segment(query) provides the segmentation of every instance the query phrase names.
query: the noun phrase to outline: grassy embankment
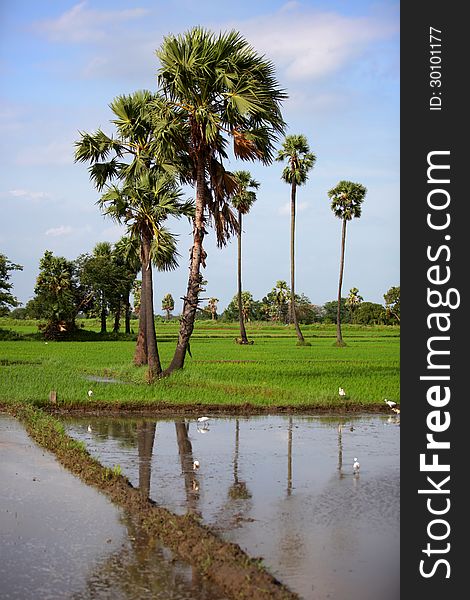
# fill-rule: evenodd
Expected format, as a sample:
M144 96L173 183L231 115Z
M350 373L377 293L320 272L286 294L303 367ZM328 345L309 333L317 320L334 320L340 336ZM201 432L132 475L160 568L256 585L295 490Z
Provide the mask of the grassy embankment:
M237 323L197 322L191 343L192 358L188 356L184 370L151 385L145 383L146 367L136 368L132 363L135 336L109 336L102 342L95 321L84 321L85 328L80 335L81 341L44 343L37 334L37 324L32 322L0 320L4 341L0 341L0 404L26 401L37 406L49 405L49 391L57 391L59 408L152 408L163 403L182 406L198 404L229 407L248 403L256 407L333 408L341 407L362 408L384 407L383 398L399 401L399 327L344 326L343 334L348 347L335 348L335 325L318 325L304 326L303 331L311 346L297 347L294 328L264 323L247 324L248 335L255 343L249 346L240 346L233 341L238 335ZM168 364L174 349L179 323L156 323L162 365ZM114 378L118 383L95 382L92 377ZM338 386L345 388L348 397L343 402L338 395ZM16 333L20 334L18 340L6 339ZM89 388L94 391L91 400L87 394Z

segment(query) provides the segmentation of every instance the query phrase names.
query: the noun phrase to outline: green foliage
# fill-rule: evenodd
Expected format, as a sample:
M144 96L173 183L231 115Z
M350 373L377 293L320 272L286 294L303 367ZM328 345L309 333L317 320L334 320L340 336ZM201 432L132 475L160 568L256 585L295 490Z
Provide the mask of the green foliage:
M36 318L46 319L46 323L42 328L46 338L60 338L65 336L75 329L75 319L81 300L81 291L77 277L75 264L63 257L55 257L51 251L46 251L39 264L39 274L37 278L35 289L35 297L32 303L28 303L28 307L32 310Z
M386 324L388 320L386 312L383 306L379 304L370 302L362 302L357 308L354 314L354 322L358 324L369 325Z
M313 167L316 161L316 156L310 150L306 137L303 135L289 135L285 137L281 150L279 150L276 160L280 162L288 162L282 173L282 178L287 184L303 185L308 179L308 173Z
M237 191L231 199L232 206L243 215L247 214L256 200L256 194L255 190L259 189L260 183L253 179L249 171L235 171L233 175L237 185Z
M400 323L400 286L394 286L389 289L384 296L385 304L388 318L395 318L398 323Z
M0 253L0 316L3 314L7 314L9 307L17 307L21 304L11 292L13 285L10 283L11 271L22 270L22 266L11 262L4 254Z
M174 309L174 300L171 294L169 293L164 296L164 297L162 301L162 310L166 311L167 313L167 319L169 320L171 315L171 311L175 310Z
M338 183L336 187L329 190L328 195L331 200L331 208L337 218L348 221L354 218L360 218L361 214L361 206L364 200L367 190L362 184L343 180Z
M337 317L337 311L338 303L336 299L332 301L326 302L323 306L323 322L328 323L336 323ZM345 298L341 298L340 318L342 323L350 323L350 312L347 308L346 301L348 300Z

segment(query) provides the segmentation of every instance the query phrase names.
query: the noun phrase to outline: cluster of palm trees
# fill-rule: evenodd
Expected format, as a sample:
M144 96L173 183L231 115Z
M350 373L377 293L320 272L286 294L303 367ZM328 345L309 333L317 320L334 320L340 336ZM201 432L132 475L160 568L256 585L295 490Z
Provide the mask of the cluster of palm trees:
M274 158L287 162L282 178L291 185L292 214L291 309L299 341L304 341L294 310L294 245L296 188L304 183L315 161L304 136L287 136L281 149L275 157L275 145L286 126L281 113L282 101L288 97L276 80L274 65L263 56L259 55L237 31L214 33L196 26L183 34L166 36L156 53L160 63L158 71L158 92L141 91L117 97L110 105L115 117L116 134L110 137L100 129L93 133L82 132L76 144L75 161L89 163L90 178L101 195L98 203L104 214L127 226L128 235L139 247L142 276L142 286L138 341L135 362L148 364L148 381L183 367L204 282L201 272L207 257L203 242L209 225L214 226L218 246L224 246L232 235L238 235L238 286L240 317L240 342L247 343L241 303L241 244L242 216L248 212L256 197L255 191L259 185L247 171L230 172L223 167L230 144L236 159L258 161L268 166ZM168 367L163 370L159 357L153 317L152 260L159 255L161 268L170 268L176 252L176 239L163 224L169 216L188 217L192 223L192 244L187 289L184 300L176 349ZM195 201L183 201L180 187L184 183L195 187ZM334 194L338 206L342 196Z

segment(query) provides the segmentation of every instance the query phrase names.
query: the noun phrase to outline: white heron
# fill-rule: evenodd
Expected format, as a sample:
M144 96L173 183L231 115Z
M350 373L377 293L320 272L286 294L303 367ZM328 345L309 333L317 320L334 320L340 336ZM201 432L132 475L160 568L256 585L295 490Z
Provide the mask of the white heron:
M345 397L346 395L346 394L345 390L341 387L339 387L339 396L341 397Z
M90 434L92 432L92 428L90 424L89 424L87 428L87 430Z
M88 397L91 397L93 394L93 392L90 388L87 393Z
M394 408L392 407L396 406L396 402L388 400L389 399L384 399L384 401L389 407L390 408Z
M354 457L353 470L356 474L358 472L360 468L360 464L357 457Z
M199 469L200 465L199 461L198 460L194 460L193 465L193 470L195 470Z
M203 417L198 417L197 421L200 423L207 423L209 421L209 417L205 416L201 416Z

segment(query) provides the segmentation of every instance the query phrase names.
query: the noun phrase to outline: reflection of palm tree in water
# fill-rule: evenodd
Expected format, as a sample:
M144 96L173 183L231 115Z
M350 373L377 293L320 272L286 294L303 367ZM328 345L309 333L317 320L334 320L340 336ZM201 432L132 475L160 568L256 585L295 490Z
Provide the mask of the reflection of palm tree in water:
M193 468L193 460L192 445L189 439L188 432L189 425L183 420L175 421L176 434L178 447L185 487L188 513L197 513L197 503L199 499L199 494L198 492L199 486L197 478Z
M287 495L290 496L292 492L292 426L293 424L291 416L289 419L288 432L288 440L287 473Z
M151 468L152 455L156 429L156 422L143 421L137 423L137 437L139 461L139 481L138 486L141 493L145 498L150 498L150 492Z
M339 421L338 428L338 470L341 478L343 476L342 471L343 455L342 434L343 423Z
M251 497L251 494L248 489L246 482L239 480L238 475L239 446L239 421L240 420L236 419L235 438L235 445L233 465L233 474L234 482L229 489L229 497L232 499L247 499Z

